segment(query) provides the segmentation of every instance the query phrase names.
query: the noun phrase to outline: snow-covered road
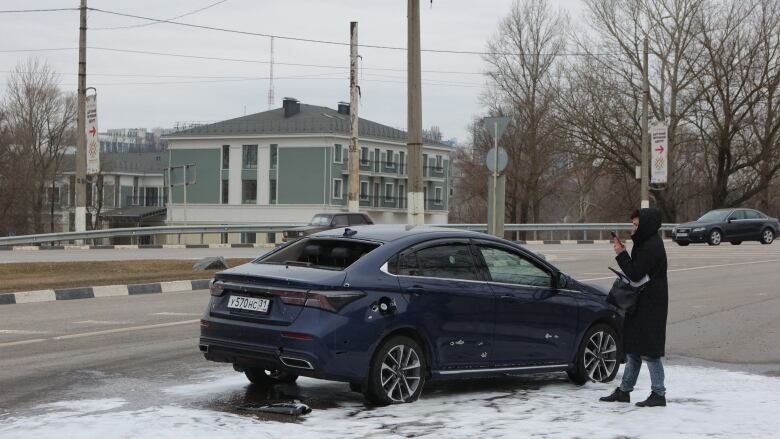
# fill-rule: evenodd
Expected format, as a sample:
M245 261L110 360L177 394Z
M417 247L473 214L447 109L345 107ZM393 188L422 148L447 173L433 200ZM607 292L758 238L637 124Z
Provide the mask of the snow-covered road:
M559 375L513 378L472 383L438 383L429 387L417 403L384 407L366 407L359 394L349 393L344 384L301 378L297 386L302 394L312 393L331 397L328 403L300 419L238 411L235 396L252 390L243 376L220 369L193 378L186 384L158 389L160 405L138 406L132 402L132 395L117 395L109 399L70 399L38 406L23 413L0 413L0 437L5 438L201 438L354 438L377 437L515 438L530 437L568 438L608 438L615 437L660 438L682 437L689 438L777 438L780 431L780 379L710 368L677 365L667 367L668 407L639 409L633 405L599 403L598 397L609 393L616 384L589 384L583 387L574 386ZM632 399L644 399L649 391L649 380L644 369Z

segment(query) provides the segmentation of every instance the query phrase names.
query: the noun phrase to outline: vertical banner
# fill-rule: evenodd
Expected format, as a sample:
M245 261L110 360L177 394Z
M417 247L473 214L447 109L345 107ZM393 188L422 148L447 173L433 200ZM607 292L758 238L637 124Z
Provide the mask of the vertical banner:
M668 162L668 126L663 122L658 122L650 128L651 162L650 184L667 184Z
M87 175L94 175L99 173L100 169L100 148L98 134L96 100L96 94L86 96L86 115L85 119L87 163L86 171Z

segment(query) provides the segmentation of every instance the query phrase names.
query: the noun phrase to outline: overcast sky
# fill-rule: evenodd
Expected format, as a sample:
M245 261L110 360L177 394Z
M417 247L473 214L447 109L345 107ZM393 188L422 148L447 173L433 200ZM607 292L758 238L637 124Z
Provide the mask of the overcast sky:
M163 24L145 25L148 21L90 11L87 54L88 85L98 89L99 128L168 127L183 121L211 122L267 110L267 102L270 49L269 38L228 33ZM176 21L266 34L349 43L349 21L358 21L360 44L406 47L406 0L226 0L214 6ZM423 84L423 127L439 126L445 139L455 137L464 142L468 136L466 128L472 117L483 112L478 100L484 85L485 64L479 55L422 53ZM292 96L304 103L335 108L338 101L349 101L349 47L276 39L274 43L275 106L280 107L282 97ZM30 55L44 59L62 74L62 87L76 91L78 52L78 11L71 11L0 15L0 75L4 84L10 69ZM482 52L501 18L508 14L513 0L434 0L421 0L421 39L423 48ZM406 51L369 48L360 48L362 59L360 117L404 129L406 125ZM216 0L89 0L90 7L148 17L168 19L220 2ZM0 0L0 10L78 7L79 0ZM96 48L129 50L259 61L249 62L207 60L110 51ZM568 9L575 24L581 11L580 0L553 0L554 6ZM68 50L25 53L2 52L10 50L64 48ZM336 67L290 66L283 63ZM103 30L99 27L137 27Z

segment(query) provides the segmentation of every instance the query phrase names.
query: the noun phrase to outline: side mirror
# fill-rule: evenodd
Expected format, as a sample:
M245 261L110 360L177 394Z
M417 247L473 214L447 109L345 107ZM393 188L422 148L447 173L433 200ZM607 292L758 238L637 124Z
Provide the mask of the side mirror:
M562 272L558 272L556 282L556 289L564 289L568 287L569 283L569 278L566 274Z

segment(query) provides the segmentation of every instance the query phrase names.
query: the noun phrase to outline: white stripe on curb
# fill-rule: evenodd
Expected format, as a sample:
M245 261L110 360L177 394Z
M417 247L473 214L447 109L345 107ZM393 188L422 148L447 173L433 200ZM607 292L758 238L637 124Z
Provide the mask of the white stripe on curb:
M138 249L138 245L116 245L115 244L114 249Z
M94 298L103 297L124 296L128 295L128 290L127 285L111 285L107 286L98 286L92 287Z
M64 250L88 250L91 248L87 245L65 245L63 246Z
M182 244L164 244L163 247L165 249L182 249L186 248L186 245Z
M52 301L56 300L56 296L53 289L46 290L41 290L21 292L14 293L15 295L15 299L17 304L24 303L28 303L43 302Z
M38 251L40 248L37 246L14 246L13 245L12 250L17 251Z
M161 282L160 284L162 293L172 292L185 291L192 290L192 285L191 281L187 280L188 281L179 281Z

